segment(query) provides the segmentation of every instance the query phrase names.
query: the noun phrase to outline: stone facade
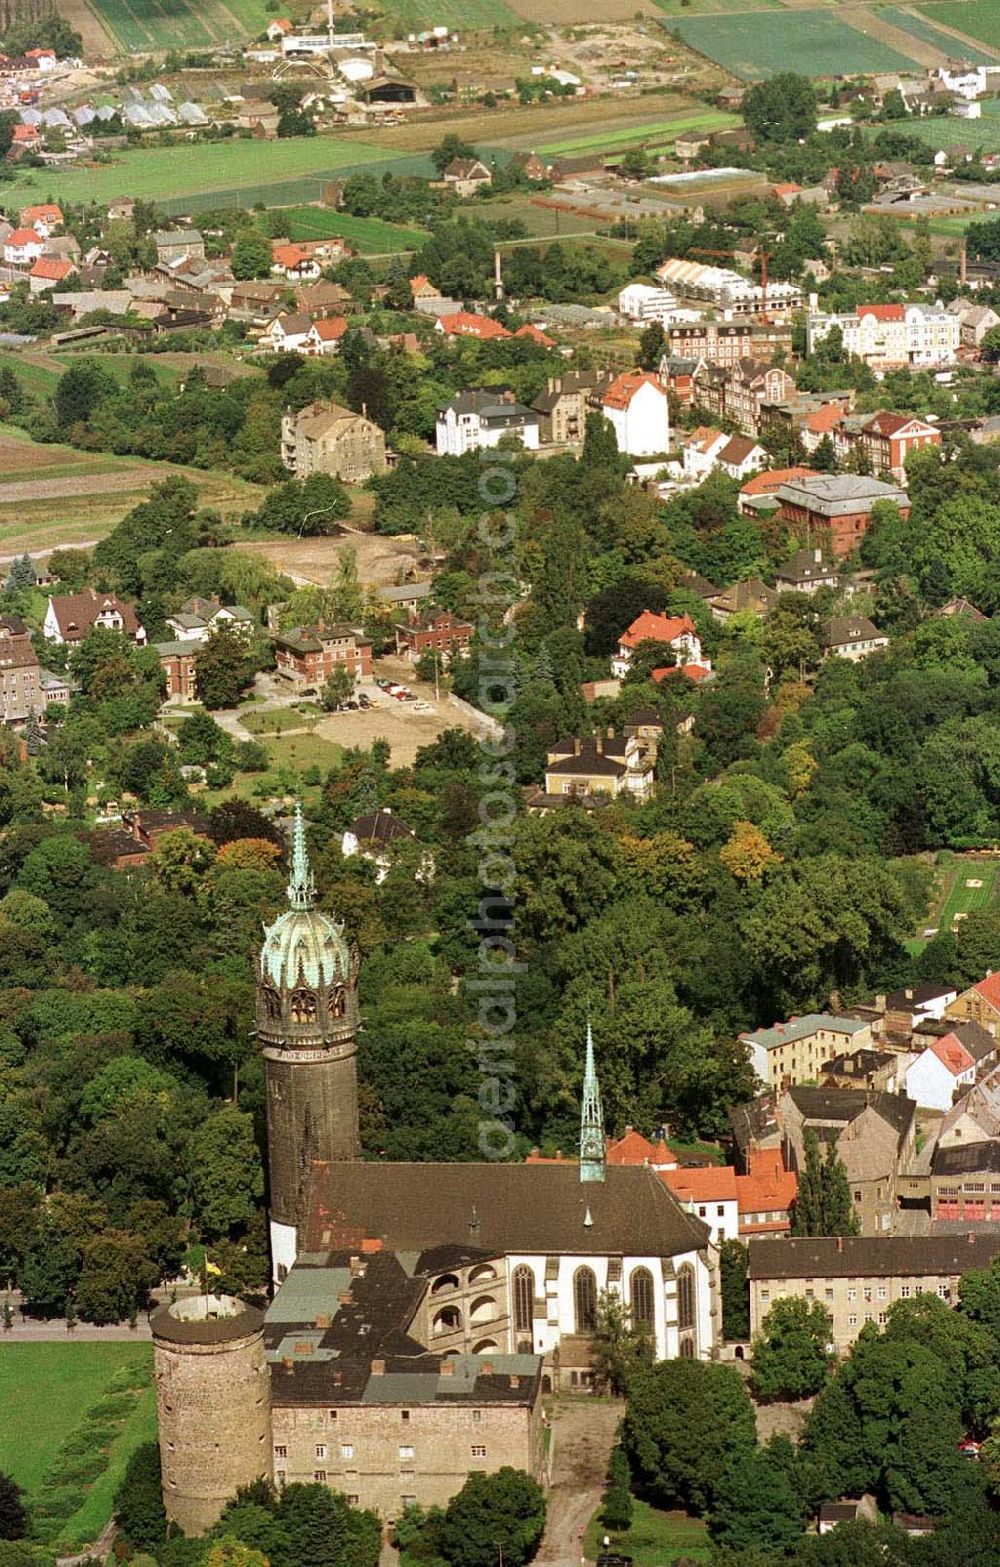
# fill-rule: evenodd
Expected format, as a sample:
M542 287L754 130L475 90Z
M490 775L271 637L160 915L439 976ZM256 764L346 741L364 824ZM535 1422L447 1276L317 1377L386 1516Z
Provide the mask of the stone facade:
M202 1534L215 1523L224 1505L240 1487L271 1475L271 1437L268 1370L264 1353L262 1312L229 1298L203 1296L162 1307L153 1315L154 1367L164 1503L168 1519L188 1535Z
M363 416L334 403L312 403L297 413L290 411L283 416L281 457L284 465L299 480L320 472L350 483L360 483L375 474L383 473L387 466L385 437L379 426Z

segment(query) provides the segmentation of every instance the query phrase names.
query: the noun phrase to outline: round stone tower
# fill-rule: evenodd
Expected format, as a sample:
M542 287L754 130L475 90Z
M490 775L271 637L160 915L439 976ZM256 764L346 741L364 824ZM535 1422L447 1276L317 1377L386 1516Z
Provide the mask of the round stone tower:
M187 1535L199 1536L212 1526L237 1489L271 1473L271 1436L268 1369L263 1351L263 1313L231 1297L200 1296L160 1307L151 1319L164 1504L168 1518Z
M341 926L315 908L315 887L308 861L301 807L296 807L288 910L266 929L256 965L256 1031L263 1046L267 1092L267 1129L270 1199L270 1235L274 1278L279 1283L296 1258L298 1224L307 1214L312 1161L350 1160L359 1157L356 1061L358 954L345 940Z

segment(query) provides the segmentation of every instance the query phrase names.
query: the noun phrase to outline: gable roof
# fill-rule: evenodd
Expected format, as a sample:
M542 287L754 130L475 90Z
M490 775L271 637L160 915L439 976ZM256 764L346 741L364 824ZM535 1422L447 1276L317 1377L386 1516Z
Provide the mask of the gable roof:
M511 332L501 323L492 318L470 312L459 310L449 315L438 318L437 325L445 334L471 336L483 340L506 338L512 337Z
M796 479L818 476L817 471L804 466L794 466L789 468L768 470L751 476L740 487L740 496L753 496L774 492L780 485Z
M556 346L555 340L550 337L531 323L525 323L514 332L514 338L528 339L543 347L552 348Z
M858 306L856 312L859 319L869 315L879 321L885 322L892 321L901 321L905 319L905 306L901 304L868 304Z
M42 241L40 236L34 228L26 227L19 227L8 235L4 243L9 246L24 247L28 245L38 245L41 249Z
M616 409L627 409L636 395L646 383L652 386L662 395L666 396L658 380L651 372L625 372L615 378L605 392L603 402L605 407Z
M98 594L91 588L76 594L50 596L49 603L55 616L60 633L66 641L80 640L93 626L99 615L106 611L117 611L122 617L125 634L132 636L140 629L138 619L132 606L121 601L113 594Z
M677 617L671 617L644 610L622 634L619 640L621 645L632 650L645 640L650 640L670 644L686 633L695 634L696 630L694 623L687 614Z
M676 1162L676 1156L661 1135L655 1144L633 1128L627 1128L625 1134L617 1140L606 1139L606 1164L640 1166L644 1164L663 1165Z
M737 1200L736 1172L732 1166L712 1166L682 1168L660 1171L661 1177L680 1202L721 1202Z
M781 1148L752 1150L749 1155L749 1174L736 1176L736 1189L739 1213L743 1215L788 1211L795 1199L798 1185L797 1175L785 1169Z
M52 257L41 256L35 261L29 272L29 277L50 281L54 283L62 281L77 270L74 264L70 261Z
M952 1032L951 1033L933 1040L925 1048L936 1057L952 1076L958 1077L974 1066L974 1059Z
M884 634L866 616L850 616L846 617L831 617L820 630L820 644L826 647L848 646L858 641L887 640Z
M349 323L345 317L328 317L315 321L312 325L311 331L322 341L337 341L347 332Z
M888 1276L959 1276L970 1269L988 1266L1000 1249L1000 1230L990 1234L953 1235L791 1238L751 1237L748 1244L748 1276L752 1279L783 1278L787 1279L836 1277L873 1278Z
M738 435L730 438L727 444L718 454L719 463L728 463L738 466L751 457L754 452L760 452L763 456L763 449L756 440L742 435Z
M995 971L978 982L971 988L989 1004L995 1010L1000 1011L1000 971Z

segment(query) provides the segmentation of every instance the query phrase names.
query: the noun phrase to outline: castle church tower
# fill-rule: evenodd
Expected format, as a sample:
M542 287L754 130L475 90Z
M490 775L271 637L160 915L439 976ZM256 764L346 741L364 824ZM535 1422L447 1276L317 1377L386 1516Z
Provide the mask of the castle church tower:
M266 1080L272 1270L278 1283L295 1261L298 1224L306 1217L312 1161L350 1160L359 1157L358 1110L356 1064L358 953L344 938L343 927L315 908L315 886L308 860L301 807L296 805L291 873L287 891L289 907L266 931L256 964L256 1031L263 1046Z

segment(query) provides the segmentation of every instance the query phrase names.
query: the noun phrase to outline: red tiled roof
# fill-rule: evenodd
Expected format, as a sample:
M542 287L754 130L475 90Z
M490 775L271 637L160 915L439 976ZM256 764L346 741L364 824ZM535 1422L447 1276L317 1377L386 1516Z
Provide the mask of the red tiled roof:
M509 330L499 322L491 318L464 311L459 311L439 319L438 324L446 334L471 336L482 340L508 338L512 336Z
M41 246L42 242L36 230L32 228L17 228L9 235L4 243L9 246L26 246L30 244Z
M39 136L39 131L37 126L25 124L16 124L13 129L13 143L35 141Z
M544 347L551 348L556 346L555 340L551 338L532 323L524 323L514 334L515 338L529 339Z
M42 256L36 260L30 270L30 277L56 282L62 281L77 269L72 262L55 258Z
M668 666L655 669L651 672L651 678L657 685L665 679L679 674L696 683L700 683L705 680L710 678L713 672L709 667L695 663L687 663L682 665Z
M623 1136L616 1141L608 1139L606 1150L606 1163L616 1165L658 1165L677 1164L676 1156L662 1137L656 1145L630 1127Z
M820 408L809 412L806 417L806 427L810 432L824 434L834 430L843 417L843 411L838 405L828 404Z
M610 385L604 395L603 403L606 408L626 409L642 386L647 383L653 386L662 394L662 388L656 377L650 372L637 372L621 373Z
M905 319L905 307L901 304L870 304L857 306L857 314L859 318L869 315L880 321L893 321Z
M950 1033L931 1041L928 1047L953 1076L957 1077L974 1066L974 1059L954 1033Z
M736 1172L732 1166L720 1166L714 1165L700 1168L682 1168L661 1171L661 1177L680 1201L709 1201L720 1202L737 1200Z
M736 1177L737 1198L741 1217L749 1214L765 1212L788 1212L797 1194L797 1174L785 1170L780 1148L753 1151L750 1156L750 1172ZM771 1228L779 1221L765 1221Z
M64 217L62 210L58 205L45 203L27 207L21 211L19 222L28 227L38 219L49 220L61 223Z
M348 331L348 320L343 317L330 317L320 319L313 323L313 330L322 341L337 341Z
M817 471L804 466L795 466L785 469L777 469L759 473L746 480L740 487L740 495L753 496L772 493L781 485L800 478L815 476Z
M775 184L772 188L772 194L778 197L795 194L801 191L802 187L798 184L793 182Z
M914 416L885 411L881 411L873 416L863 428L887 436L893 436L914 424L920 426L923 431L938 433L934 427Z
M274 264L285 267L294 267L307 259L306 253L299 245L289 244L285 245L275 244L272 248L272 260Z
M651 640L671 644L684 633L694 633L696 629L692 620L687 614L677 617L669 617L644 610L620 637L620 644L627 648L636 648L642 641Z
M973 989L996 1010L1000 1012L1000 971L996 971L974 985Z

